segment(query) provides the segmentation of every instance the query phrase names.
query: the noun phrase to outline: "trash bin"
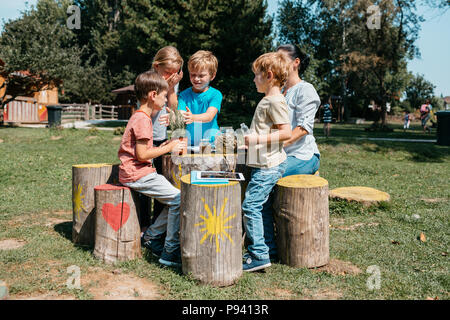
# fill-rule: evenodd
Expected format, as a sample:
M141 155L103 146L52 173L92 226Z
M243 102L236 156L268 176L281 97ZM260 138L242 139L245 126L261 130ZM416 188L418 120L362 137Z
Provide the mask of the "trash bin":
M48 118L48 127L59 126L61 123L61 118L62 106L47 106Z
M439 145L450 146L450 111L439 111L434 114L437 116L437 144Z

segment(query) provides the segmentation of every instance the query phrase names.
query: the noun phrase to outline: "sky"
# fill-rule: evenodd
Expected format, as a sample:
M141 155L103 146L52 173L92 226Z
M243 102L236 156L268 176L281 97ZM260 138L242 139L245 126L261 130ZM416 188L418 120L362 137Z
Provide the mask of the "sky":
M426 21L421 24L421 29L416 44L420 51L422 57L414 59L408 63L408 70L416 74L423 74L425 78L436 86L435 91L435 95L450 96L450 10L447 10L443 15L439 10L421 6L418 9L418 13L424 16ZM3 28L3 20L15 19L21 16L20 12L24 10L27 2L31 5L36 3L38 0L30 0L26 1L16 0L0 0L0 33ZM268 8L269 14L276 14L278 6L278 0L268 0Z

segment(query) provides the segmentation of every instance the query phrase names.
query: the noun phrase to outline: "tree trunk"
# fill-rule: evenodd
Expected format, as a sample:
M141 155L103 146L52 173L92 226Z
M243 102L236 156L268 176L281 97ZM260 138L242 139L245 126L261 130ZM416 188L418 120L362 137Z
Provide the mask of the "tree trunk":
M180 232L180 240L183 274L189 274L202 283L217 286L227 286L235 283L242 274L242 229L240 192L240 184L235 180L223 185L190 185L190 174L181 177Z
M72 240L75 244L93 246L95 238L95 207L94 186L101 185L107 183L118 183L118 165L106 164L82 164L72 166L72 185L73 215Z
M328 195L328 183L325 179L312 175L294 175L280 179L275 188L275 198L274 202L276 233L278 252L281 262L293 267L317 267L325 265L329 262L329 218Z
M181 177L189 173L193 170L200 171L234 171L236 168L237 158L237 154L187 154L179 156L168 154L163 155L163 174L169 182L171 182L176 188L181 189Z
M113 263L117 261L122 261L129 260L141 257L140 228L135 205L129 188L126 187L107 184L95 186L95 201L96 205L95 226L95 243L94 256L102 260L107 263Z

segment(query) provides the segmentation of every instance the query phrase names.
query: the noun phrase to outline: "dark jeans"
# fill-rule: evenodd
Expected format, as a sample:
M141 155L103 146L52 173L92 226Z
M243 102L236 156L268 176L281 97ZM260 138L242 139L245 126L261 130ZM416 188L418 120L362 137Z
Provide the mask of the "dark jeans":
M159 200L154 199L152 223L154 223L157 218L163 209L165 205L158 201ZM162 156L158 157L153 159L153 165L156 170L158 174L163 174L162 169ZM153 141L153 145L154 147L158 147L168 139L164 139L166 140L158 141Z

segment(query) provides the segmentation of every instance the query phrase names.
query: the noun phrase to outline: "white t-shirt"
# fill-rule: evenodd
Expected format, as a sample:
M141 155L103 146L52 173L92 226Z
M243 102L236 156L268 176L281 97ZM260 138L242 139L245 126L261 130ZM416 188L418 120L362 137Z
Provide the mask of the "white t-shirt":
M301 160L310 160L315 153L320 154L313 133L314 121L315 115L320 105L320 99L313 85L303 80L287 90L285 97L288 105L290 122L292 130L299 126L305 129L308 133L308 134L299 139L289 146L284 148L284 149L288 156L294 156Z

